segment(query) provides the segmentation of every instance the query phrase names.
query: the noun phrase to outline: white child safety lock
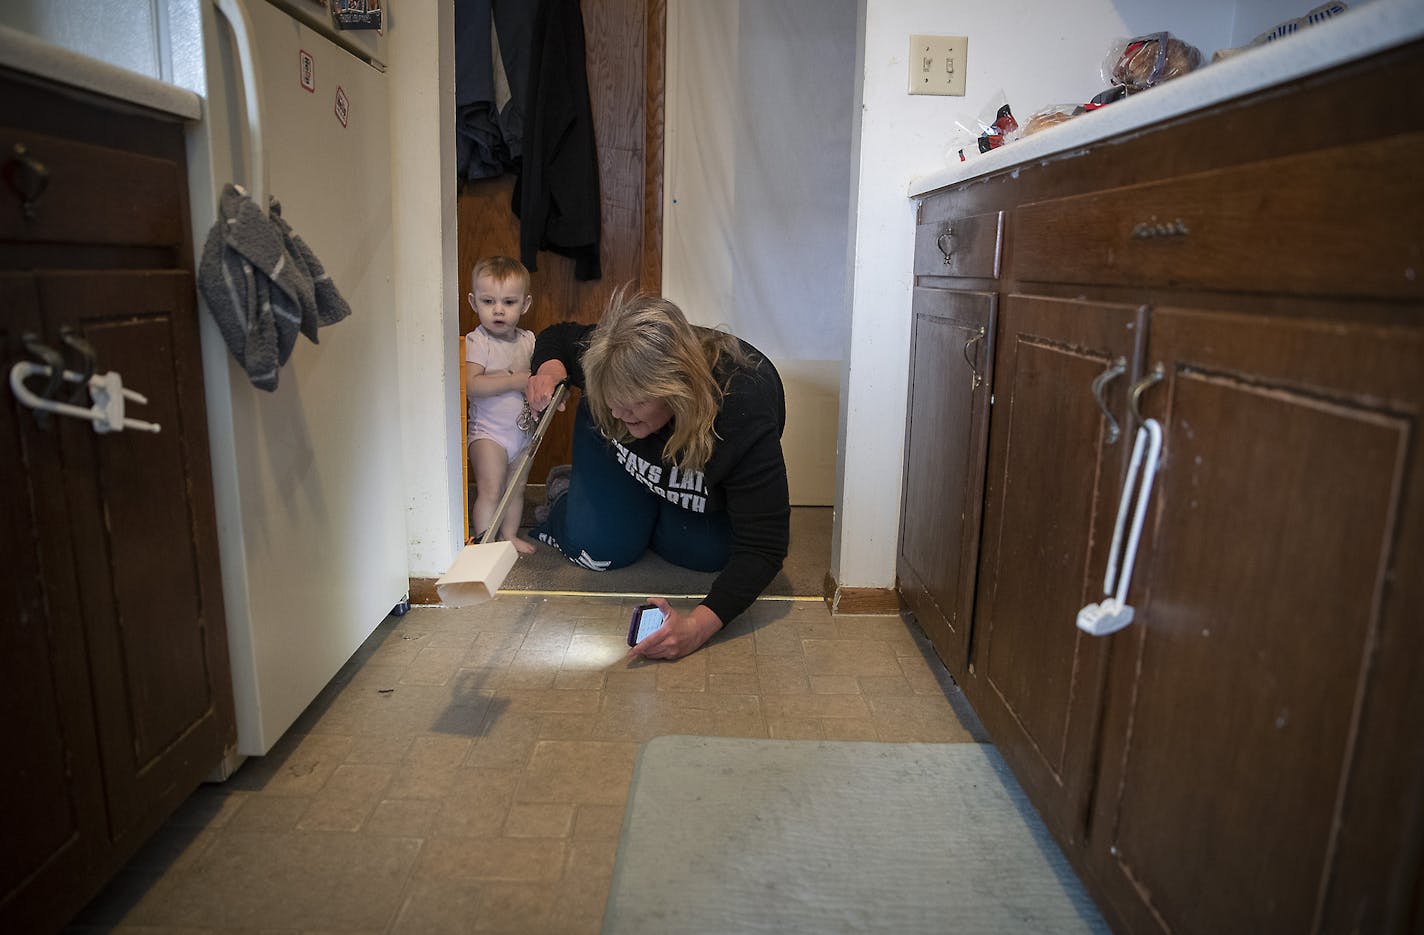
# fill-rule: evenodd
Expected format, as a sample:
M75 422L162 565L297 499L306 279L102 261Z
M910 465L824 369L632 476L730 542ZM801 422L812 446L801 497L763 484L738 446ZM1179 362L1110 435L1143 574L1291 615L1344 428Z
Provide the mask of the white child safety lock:
M1124 483L1104 580L1104 600L1086 605L1077 614L1077 628L1091 635L1102 636L1117 632L1132 623L1135 610L1125 602L1162 445L1162 427L1156 419L1146 419L1138 430ZM1138 492L1125 550L1122 546L1127 514L1135 486ZM1118 567L1120 549L1122 553L1120 574Z
M23 381L30 376L51 377L56 368L29 361L19 361L10 369L10 384L12 392L20 403L32 409L90 421L96 433L120 432L126 429L154 433L162 430L158 424L131 418L126 415L125 401L146 405L147 399L143 395L123 386L121 374L115 371L87 376L64 369L61 374L64 381L87 385L92 405L86 408L41 397L29 389Z

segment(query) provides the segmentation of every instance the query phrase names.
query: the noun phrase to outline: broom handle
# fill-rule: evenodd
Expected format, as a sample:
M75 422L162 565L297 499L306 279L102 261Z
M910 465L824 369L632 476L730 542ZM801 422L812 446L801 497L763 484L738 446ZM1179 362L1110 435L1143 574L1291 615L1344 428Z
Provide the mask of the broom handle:
M545 435L554 415L562 404L567 393L567 379L557 384L548 405L542 414L529 443L516 461L509 475L509 479L480 544L488 544L496 533L520 477L528 463L534 456Z

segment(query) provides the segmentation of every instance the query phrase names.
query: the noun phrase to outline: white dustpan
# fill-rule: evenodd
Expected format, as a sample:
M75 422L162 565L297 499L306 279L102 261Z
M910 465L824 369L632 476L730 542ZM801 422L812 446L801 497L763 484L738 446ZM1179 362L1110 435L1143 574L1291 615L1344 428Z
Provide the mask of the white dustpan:
M512 543L506 541L492 542L519 478L536 452L556 412L562 404L567 391L567 384L562 382L556 388L525 450L510 468L507 485L480 543L464 547L448 570L436 583L437 594L444 605L453 607L472 606L492 599L519 556Z

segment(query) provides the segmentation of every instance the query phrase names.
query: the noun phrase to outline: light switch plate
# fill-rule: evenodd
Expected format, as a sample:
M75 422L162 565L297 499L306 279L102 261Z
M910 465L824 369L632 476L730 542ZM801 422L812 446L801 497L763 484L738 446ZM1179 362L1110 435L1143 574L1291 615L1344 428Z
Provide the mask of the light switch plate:
M965 83L967 48L967 36L953 36L911 35L910 40L909 81L909 93L913 95L936 95L965 96Z

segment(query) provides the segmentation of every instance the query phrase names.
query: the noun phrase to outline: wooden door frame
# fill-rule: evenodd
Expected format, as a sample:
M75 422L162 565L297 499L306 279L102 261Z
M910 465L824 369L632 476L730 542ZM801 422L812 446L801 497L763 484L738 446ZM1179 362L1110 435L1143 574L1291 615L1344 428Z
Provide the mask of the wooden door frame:
M664 179L664 148L667 34L666 23L666 0L647 0L645 51L645 98L644 187L642 260L639 278L641 289L661 295L662 275L662 234Z
M644 99L644 173L641 248L638 267L638 289L661 295L663 262L662 239L664 179L664 145L667 41L666 0L646 0L644 11L645 26ZM460 379L462 485L459 494L467 527L470 505L468 498L468 461L465 447L463 371L462 365ZM410 578L410 602L417 604L439 604L433 578ZM458 357L463 358L462 350L457 350Z

